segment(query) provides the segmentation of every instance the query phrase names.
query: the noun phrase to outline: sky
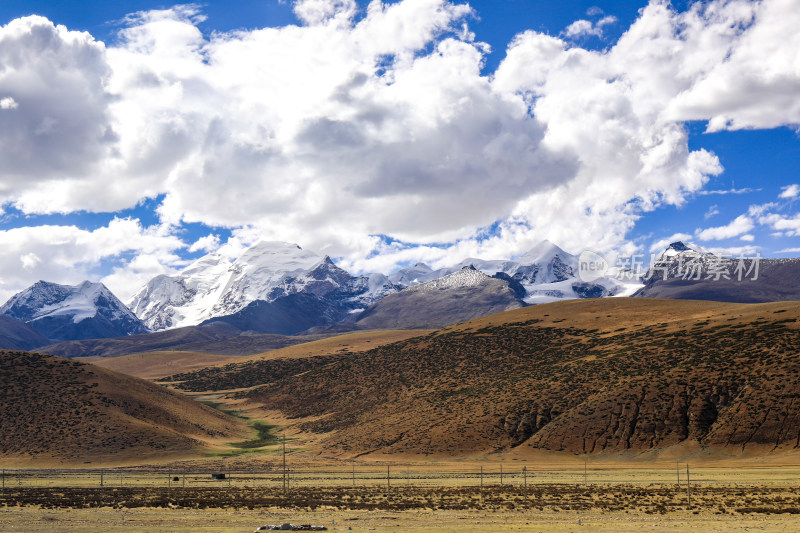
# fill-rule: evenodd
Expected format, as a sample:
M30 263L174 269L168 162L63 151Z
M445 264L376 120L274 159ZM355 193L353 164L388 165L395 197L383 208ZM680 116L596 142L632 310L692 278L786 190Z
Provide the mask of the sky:
M800 15L800 0L635 1L405 0L390 2L343 0L273 0L176 4L131 0L116 2L3 0L0 9L0 302L40 279L61 283L100 280L125 301L155 275L177 273L196 259L212 251L233 258L259 239L293 242L328 255L350 272L388 272L422 260L437 268L470 257L501 259L518 257L546 238L575 255L586 249L614 255L652 254L679 238L732 256L796 257L800 249Z

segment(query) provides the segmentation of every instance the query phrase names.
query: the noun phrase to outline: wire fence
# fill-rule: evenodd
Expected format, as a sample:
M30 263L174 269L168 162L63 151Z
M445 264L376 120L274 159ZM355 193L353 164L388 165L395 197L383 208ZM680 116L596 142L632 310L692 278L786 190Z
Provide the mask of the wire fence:
M254 468L180 469L157 468L59 469L3 469L0 473L1 482L0 489L24 487L119 487L205 488L222 487L268 488L333 487L373 487L377 488L426 487L534 486L538 484L590 485L684 485L688 481L693 485L732 485L791 486L800 484L800 465L752 467L741 468L704 466L694 467L683 462L661 468L606 465L559 468L546 468L524 465L491 465L474 467L438 469L433 465L399 465L377 466L361 464L335 468L293 467L272 467L259 470Z

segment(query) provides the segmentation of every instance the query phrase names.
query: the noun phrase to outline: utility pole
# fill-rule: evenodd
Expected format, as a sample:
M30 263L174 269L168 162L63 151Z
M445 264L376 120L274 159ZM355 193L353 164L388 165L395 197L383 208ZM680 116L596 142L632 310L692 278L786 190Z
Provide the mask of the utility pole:
M690 475L689 466L688 462L686 466L687 484L687 495L688 505L691 509L691 496L690 479Z
M283 434L283 492L285 496L287 489L287 481L286 458L286 444L285 431Z
M679 461L676 461L676 467L677 483L680 488L680 474Z
M101 468L100 475L100 487L103 487L104 483L103 479L104 473L104 472Z
M353 460L352 465L352 482L354 488L355 486L355 464Z
M587 467L588 469L588 458L589 457L585 458L584 479L584 484L588 484Z
M481 464L480 475L480 489L481 505L485 504L484 503L484 497L483 476L483 467Z
M523 467L524 489L524 498L527 502L527 466Z
M387 465L387 490L389 490L391 489L390 482L390 467L391 466Z
M500 484L502 487L503 483L503 468L501 463L500 465Z

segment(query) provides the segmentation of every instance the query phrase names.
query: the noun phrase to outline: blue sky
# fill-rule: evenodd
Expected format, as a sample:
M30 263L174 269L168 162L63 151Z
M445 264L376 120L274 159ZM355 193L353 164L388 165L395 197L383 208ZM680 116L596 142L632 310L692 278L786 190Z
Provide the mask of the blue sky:
M800 221L794 201L800 194L799 115L796 32L784 34L800 10L796 2L710 2L665 4L630 1L602 2L472 1L469 14L454 3L425 0L388 1L382 16L367 14L367 2L350 5L349 0L249 1L178 5L145 1L3 1L0 10L0 61L13 65L0 79L0 178L0 242L9 252L0 266L0 298L40 278L73 283L84 277L103 280L124 298L155 274L175 272L204 254L215 250L232 257L258 238L288 240L328 253L352 271L388 270L420 260L442 265L472 255L494 258L517 256L545 237L576 254L583 249L649 254L674 236L726 253L783 257L800 255ZM783 87L764 73L785 70ZM67 29L59 30L40 19L14 20L35 14ZM30 79L49 81L26 86Z

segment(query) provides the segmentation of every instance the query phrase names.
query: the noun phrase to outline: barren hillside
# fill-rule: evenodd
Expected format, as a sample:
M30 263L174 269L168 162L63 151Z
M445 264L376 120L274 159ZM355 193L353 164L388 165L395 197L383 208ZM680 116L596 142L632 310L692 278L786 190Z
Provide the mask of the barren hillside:
M387 345L249 392L249 399L297 420L297 428L324 435L322 442L327 451L348 456L376 452L459 455L522 446L575 453L638 452L688 443L731 451L760 453L800 446L800 302L751 305L641 299L605 299L563 302L510 311L447 328L428 335Z
M95 366L57 357L25 352L0 351L0 404L0 425L3 429L0 444L0 460L9 464L21 464L32 459L61 461L68 463L127 462L199 455L216 441L241 439L250 433L243 421L210 408L186 397L142 380Z

